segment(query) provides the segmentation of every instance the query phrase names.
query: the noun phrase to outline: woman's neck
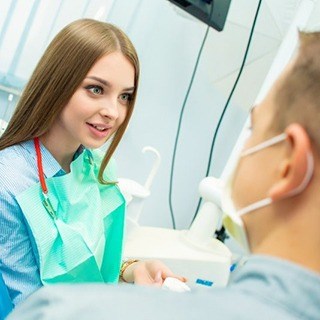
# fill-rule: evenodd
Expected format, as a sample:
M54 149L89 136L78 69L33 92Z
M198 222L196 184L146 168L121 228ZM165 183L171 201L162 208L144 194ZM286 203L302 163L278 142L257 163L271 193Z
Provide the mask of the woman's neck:
M67 143L63 138L64 137L59 137L49 132L45 134L39 137L39 138L41 142L57 161L65 172L70 172L70 165L73 159L75 153L79 147L80 146L72 145L72 146Z

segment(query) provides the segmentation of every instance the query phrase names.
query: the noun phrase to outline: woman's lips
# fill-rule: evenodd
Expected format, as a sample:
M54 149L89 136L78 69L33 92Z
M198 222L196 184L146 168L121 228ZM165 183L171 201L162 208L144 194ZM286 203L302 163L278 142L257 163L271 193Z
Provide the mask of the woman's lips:
M85 123L87 124L90 131L95 136L99 138L101 138L106 137L109 133L112 127L110 125L94 123Z

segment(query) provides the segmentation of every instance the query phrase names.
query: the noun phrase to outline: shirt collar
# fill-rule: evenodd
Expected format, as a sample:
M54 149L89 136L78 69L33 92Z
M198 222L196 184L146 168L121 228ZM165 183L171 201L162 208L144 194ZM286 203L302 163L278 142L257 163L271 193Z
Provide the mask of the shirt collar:
M42 159L43 170L46 177L47 178L64 175L66 173L62 168L58 162L53 156L45 147L40 141L40 147L41 151ZM33 140L31 140L21 143L22 147L24 147L33 157L36 164L36 154ZM75 159L83 152L84 148L82 145L76 152L73 160Z

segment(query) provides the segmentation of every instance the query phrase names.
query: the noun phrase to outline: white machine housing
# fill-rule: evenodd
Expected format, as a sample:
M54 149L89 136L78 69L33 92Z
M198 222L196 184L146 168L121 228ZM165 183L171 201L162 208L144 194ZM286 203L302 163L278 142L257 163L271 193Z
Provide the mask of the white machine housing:
M146 148L156 154L156 158L155 163L145 185L143 186L136 182L129 179L119 179L119 186L127 201L128 207L126 220L127 224L124 254L125 259L133 258L138 259L158 259L162 261L174 272L178 275L184 276L188 279L187 283L190 288L196 287L211 288L225 286L228 282L232 260L232 255L229 249L220 241L213 237L215 231L221 224L221 212L219 203L220 195L219 180L212 178L206 178L200 183L199 190L201 197L205 201L200 210L197 217L189 230L176 230L161 228L140 226L138 220L143 207L143 202L151 193L150 189L152 182L160 163L160 155L154 148L148 147Z

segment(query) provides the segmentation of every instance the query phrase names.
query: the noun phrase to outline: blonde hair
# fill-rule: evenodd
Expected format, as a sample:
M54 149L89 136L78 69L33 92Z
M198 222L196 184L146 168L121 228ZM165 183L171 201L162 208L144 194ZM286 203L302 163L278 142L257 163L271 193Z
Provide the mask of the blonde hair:
M278 131L283 131L291 123L295 122L301 124L308 133L313 143L320 152L320 132L319 128L320 124L320 32L299 32L300 43L299 50L295 59L282 80L278 82L275 93L274 99L274 103L276 107L274 119L273 128Z
M59 32L49 45L39 62L24 90L6 130L0 140L0 150L5 148L42 135L48 131L83 80L95 62L104 55L112 52L119 51L129 60L135 69L134 90L126 118L115 134L101 164L98 180L102 183L107 183L103 178L103 172L122 137L132 114L135 102L139 78L139 61L135 48L125 33L115 26L111 24L90 19L81 19L71 23Z

